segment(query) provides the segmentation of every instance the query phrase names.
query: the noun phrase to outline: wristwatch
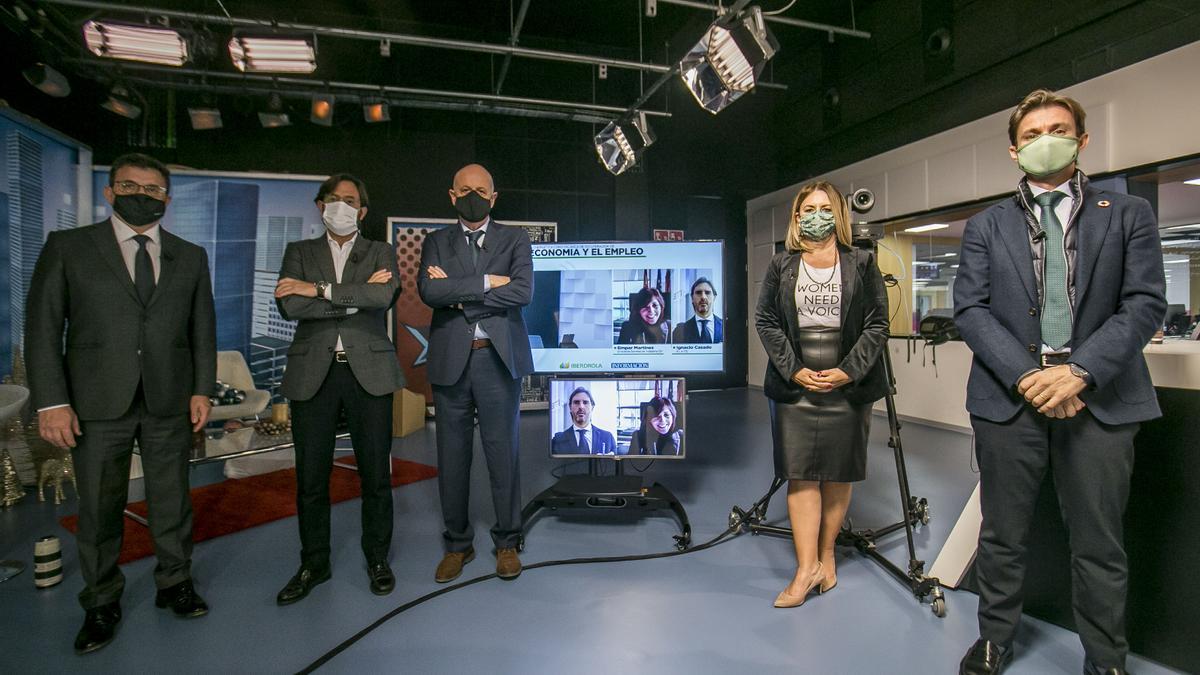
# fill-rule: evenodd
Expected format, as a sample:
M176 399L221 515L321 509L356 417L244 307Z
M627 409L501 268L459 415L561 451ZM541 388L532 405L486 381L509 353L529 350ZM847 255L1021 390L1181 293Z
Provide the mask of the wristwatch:
M325 293L329 286L328 282L324 281L318 281L314 283L316 292L318 298L325 298Z
M1090 373L1076 363L1071 363L1067 363L1070 370L1071 374L1083 380L1087 384L1091 385L1091 378Z

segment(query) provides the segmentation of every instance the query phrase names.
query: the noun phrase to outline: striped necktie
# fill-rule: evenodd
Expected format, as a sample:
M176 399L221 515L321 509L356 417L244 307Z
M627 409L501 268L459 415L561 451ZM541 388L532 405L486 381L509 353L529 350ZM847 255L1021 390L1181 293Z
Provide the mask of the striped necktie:
M1068 294L1068 272L1064 244L1064 229L1055 212L1055 207L1066 196L1063 192L1049 191L1034 197L1040 208L1040 224L1046 235L1044 239L1044 301L1040 324L1043 343L1057 351L1070 342L1072 334L1072 317Z

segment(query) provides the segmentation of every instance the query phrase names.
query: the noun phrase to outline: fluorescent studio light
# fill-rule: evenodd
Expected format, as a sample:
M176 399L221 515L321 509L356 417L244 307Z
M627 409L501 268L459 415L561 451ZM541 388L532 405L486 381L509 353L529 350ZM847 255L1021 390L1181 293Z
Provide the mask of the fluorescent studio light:
M193 130L211 130L223 128L223 123L220 110L215 108L190 108L189 106L188 110Z
M83 25L84 38L88 48L94 54L101 57L135 61L172 66L182 66L189 58L187 43L179 33L171 29L113 23L90 20Z
M644 112L638 112L629 125L624 126L615 121L611 122L594 137L594 145L600 160L607 170L617 176L635 164L642 151L656 140L656 136L650 128ZM628 132L630 125L638 132L636 136Z
M928 224L926 225L916 226L904 229L903 231L907 233L917 233L926 232L944 229L949 229L949 224Z
M1200 186L1200 178L1194 178L1196 179L1185 180L1184 183L1187 184L1191 185Z
M264 72L309 74L316 70L315 38L311 36L265 36L235 35L228 44L229 53L235 67L241 72Z
M715 114L753 88L765 64L779 49L779 44L764 22L760 8L752 7L747 11L734 17L722 17L710 26L701 40L684 56L679 65L681 78L700 106Z

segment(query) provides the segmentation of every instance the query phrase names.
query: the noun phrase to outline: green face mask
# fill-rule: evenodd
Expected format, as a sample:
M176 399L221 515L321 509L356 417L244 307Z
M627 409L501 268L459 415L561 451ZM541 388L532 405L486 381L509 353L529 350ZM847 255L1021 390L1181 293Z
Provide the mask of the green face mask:
M832 213L824 211L816 211L804 215L799 219L800 234L802 238L817 241L825 240L836 228L836 223Z
M1048 134L1044 134L1018 149L1018 166L1027 174L1036 178L1050 176L1064 169L1077 159L1079 148L1079 140L1071 137Z

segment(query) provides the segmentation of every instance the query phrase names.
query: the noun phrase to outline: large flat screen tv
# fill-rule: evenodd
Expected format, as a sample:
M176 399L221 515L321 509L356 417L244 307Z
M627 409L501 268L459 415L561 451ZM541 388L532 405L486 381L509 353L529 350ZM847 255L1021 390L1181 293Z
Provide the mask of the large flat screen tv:
M723 371L724 325L723 241L675 242L540 243L533 245L534 297L524 311L532 342L535 370L542 373L682 373Z
M659 459L679 460L686 456L685 418L686 398L684 377L569 378L553 376L550 380L549 408L551 457L558 458Z

